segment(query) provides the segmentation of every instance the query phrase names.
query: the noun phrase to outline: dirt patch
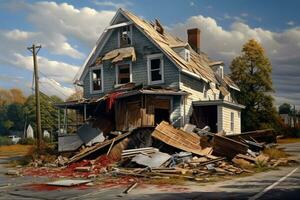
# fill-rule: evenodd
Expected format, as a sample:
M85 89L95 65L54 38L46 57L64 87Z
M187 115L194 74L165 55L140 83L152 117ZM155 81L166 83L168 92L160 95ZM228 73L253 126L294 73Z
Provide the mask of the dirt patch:
M28 152L31 147L32 149L32 145L27 145L15 144L17 145L0 146L0 157L5 158L10 157L23 156L27 155Z
M278 139L277 141L279 144L283 144L296 143L300 143L300 138L286 138L282 139Z

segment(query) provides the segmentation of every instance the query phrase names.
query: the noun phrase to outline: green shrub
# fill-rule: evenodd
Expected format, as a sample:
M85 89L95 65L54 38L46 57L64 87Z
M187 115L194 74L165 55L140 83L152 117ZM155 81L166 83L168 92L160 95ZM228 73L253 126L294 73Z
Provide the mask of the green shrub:
M31 145L35 144L36 140L33 138L23 138L17 143L24 145Z
M13 143L11 139L7 137L3 136L0 136L0 146L8 145L12 145Z

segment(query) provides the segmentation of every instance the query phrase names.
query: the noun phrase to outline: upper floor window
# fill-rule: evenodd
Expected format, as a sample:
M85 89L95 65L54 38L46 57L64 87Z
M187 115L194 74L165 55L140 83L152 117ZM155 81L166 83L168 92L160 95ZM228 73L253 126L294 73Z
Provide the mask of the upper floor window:
M131 26L122 26L124 27L120 27L119 34L119 47L125 47L131 45Z
M152 54L154 55L150 55L147 57L148 79L148 83L149 85L154 84L159 84L164 82L164 67L163 58L162 54Z
M91 93L100 92L104 91L103 90L103 70L102 66L97 66L92 68L91 67L90 76L91 84L90 82L91 87Z
M132 82L132 74L131 63L126 63L124 64L120 64L116 65L116 82L117 86L119 84L125 84L131 82Z

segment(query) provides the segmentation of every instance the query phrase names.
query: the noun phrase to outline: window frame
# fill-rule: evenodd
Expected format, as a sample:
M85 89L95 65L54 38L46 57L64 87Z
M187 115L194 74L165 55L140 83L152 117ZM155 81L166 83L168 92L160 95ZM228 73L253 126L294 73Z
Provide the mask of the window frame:
M234 131L234 112L231 112L230 117L230 129L233 133Z
M103 65L101 64L102 65L95 66L90 68L90 93L92 94L96 94L103 93L104 89L103 69ZM98 70L100 69L101 71L101 90L94 90L93 85L93 77L92 75L94 70Z
M119 67L120 65L124 65L129 64L129 68L130 78L129 76L130 80L129 82L130 84L133 80L132 71L132 62L122 62L115 65L116 70L115 68L115 71L116 77L115 86L125 85L118 82L119 80Z
M147 56L147 71L148 81L148 85L152 85L165 83L164 82L164 65L163 54L159 53L160 54L152 54ZM151 75L151 60L155 60L153 59L159 59L160 61L160 65L161 63L160 69L162 73L161 74L161 80L153 81L150 79L152 78Z
M118 32L118 47L120 48L124 48L126 47L121 47L121 43L120 38L121 40L120 35L121 37L120 33L121 35L121 29L124 27L128 26L129 27L130 35L129 33L130 40L130 44L127 45L130 46L132 45L132 25L127 25L125 26L119 27Z

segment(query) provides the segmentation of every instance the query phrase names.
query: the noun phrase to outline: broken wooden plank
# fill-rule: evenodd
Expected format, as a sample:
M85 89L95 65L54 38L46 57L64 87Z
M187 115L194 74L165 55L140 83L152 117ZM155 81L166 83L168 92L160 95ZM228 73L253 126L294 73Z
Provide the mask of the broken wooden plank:
M152 136L157 139L169 145L188 152L191 152L198 155L203 156L209 156L204 153L200 145L200 139L201 139L198 135L185 132L185 131L178 129L175 128L164 121L162 121L155 129L152 133Z
M59 186L69 187L74 186L84 184L91 182L91 180L76 180L70 179L66 179L64 180L60 180L46 183L48 184L46 185Z
M106 155L110 155L109 154L115 142L115 138L113 138L113 140L108 150Z
M222 161L226 159L225 157L221 157L219 158L218 158L210 160L203 162L202 162L197 166L204 166L208 164L211 164L217 162Z
M235 140L231 139L230 138L218 135L214 135L213 140L213 154L225 156L229 158L230 159L234 158L237 154L246 154L248 149L248 145L242 143Z
M133 190L138 184L137 182L136 182L132 184L122 193L127 194Z
M229 135L226 137L228 137L235 140L240 140L239 137L241 137L244 139L248 139L248 140L252 138L253 139L257 142L260 143L262 142L267 144L272 143L276 143L276 136L273 130L274 129L266 129L262 130L258 130L254 131L244 132L240 134Z
M242 158L248 161L255 163L256 159L253 157L241 154L237 154L236 157L238 158Z
M86 148L84 151L85 152L81 152L72 157L68 162L68 164L72 163L84 158L85 157L105 147L109 145L115 140L115 142L116 142L130 135L133 132L128 132L114 138L114 139L104 141L104 142L97 144L91 147Z

